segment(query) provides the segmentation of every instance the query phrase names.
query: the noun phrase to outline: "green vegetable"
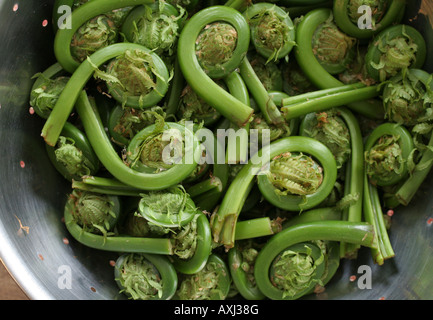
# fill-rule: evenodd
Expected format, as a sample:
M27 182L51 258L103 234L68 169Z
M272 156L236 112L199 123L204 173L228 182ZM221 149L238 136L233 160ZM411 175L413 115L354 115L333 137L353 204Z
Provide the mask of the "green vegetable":
M176 45L184 14L184 9L180 12L172 5L164 1L158 1L151 4L145 4L141 6L136 6L128 15L122 25L122 32L128 41L140 44L154 51L159 55L166 54L170 56L175 52Z
M410 68L421 68L426 58L426 44L422 35L414 28L408 25L398 24L385 29L375 36L369 47L368 51L365 57L365 65L368 75L375 80L382 82L397 74L401 71Z
M120 255L116 261L114 272L114 277L121 293L123 293L131 299L136 300L170 300L175 293L178 280L176 271L166 257L149 254L132 253Z
M371 183L378 186L386 186L395 184L408 176L408 162L414 149L413 138L409 131L404 127L398 124L384 123L375 128L372 133L368 136L365 146L365 157L366 173Z
M406 0L393 0L389 1L377 0L337 0L333 2L333 14L335 18L335 22L339 28L349 35L350 35L359 39L368 39L393 24L399 23L405 10ZM358 20L362 19L361 23L368 23L361 18L361 13L358 12L360 5L368 6L370 9L372 14L371 19L371 26L366 24L364 29L358 26Z
M184 234L188 237L194 237L195 249L189 257L185 258L174 256L172 257L173 261L173 265L177 271L186 274L195 274L201 271L205 266L212 252L212 247L211 249L212 242L211 231L209 221L207 217L204 213L197 213L193 221L195 224L196 232L191 235L190 233L190 229L183 230ZM181 243L182 247L184 245Z
M282 209L292 211L300 211L308 209L315 206L324 200L332 190L336 180L337 174L336 163L334 157L328 148L324 145L316 140L306 137L289 137L291 142L283 153L277 155L271 158L269 171L266 171L258 176L258 186L265 199L274 205ZM317 159L317 164L312 158Z
M114 22L110 18L105 15L99 15L84 23L75 33L72 38L70 51L72 56L76 61L81 62L85 60L90 55L100 49L116 42L117 42L118 32Z
M251 32L251 41L257 52L267 59L269 61L273 60L275 61L287 56L290 52L295 44L295 35L294 26L289 14L277 5L263 2L250 5L243 13L250 26Z
M312 49L316 58L326 71L332 74L337 74L346 70L355 57L357 42L355 38L349 36L340 30L335 23L332 15L330 15L328 19L317 27L312 38Z
M58 142L54 148L46 144L46 147L48 156L54 166L67 180L72 181L73 179L78 180L85 176L93 175L97 173L100 167L99 159L98 158L84 133L71 123L66 122Z
M234 285L241 295L244 298L248 300L263 300L265 297L256 286L254 278L254 263L260 249L255 247L251 242L241 244L237 244L231 249L229 251L227 255L230 272Z
M375 238L371 225L361 222L357 223L341 221L317 221L303 223L284 229L269 240L260 251L255 264L254 273L256 282L259 289L266 297L276 300L289 299L297 298L307 293L312 289L311 285L307 286L301 286L300 290L292 295L286 293L282 290L275 286L269 276L272 269L272 265L277 257L285 250L293 245L299 246L299 244L307 241L318 240L343 241L358 244L369 247L376 248L378 244L374 242Z
M225 300L229 292L231 279L230 278L230 274L226 264L219 256L213 253L209 257L205 266L197 273L180 277L180 283L175 295L175 299L184 300Z
M289 198L288 203L298 208L301 203L304 207L313 203L319 198L325 198L332 189L336 178L336 166L335 161L331 153L327 147L311 138L303 137L286 137L273 142L263 148L249 160L248 164L244 165L229 186L220 206L218 210L211 218L211 225L214 242L222 244L228 248L234 247L235 225L243 205L254 183L254 178L263 170L262 167L273 158L283 153L292 151L309 153L314 149L314 156L318 158L320 162L326 162L326 167L330 169L325 171L324 180L320 189L313 198L314 199L304 204L302 197ZM270 194L275 194L272 188ZM277 202L279 197L275 196ZM316 149L312 146L319 147Z
M30 95L30 103L37 115L38 115L42 118L47 119L55 105L69 78L68 76L63 75L65 72L59 63L55 63L43 71L35 75L36 79L32 87Z
M297 45L294 49L294 55L298 64L312 84L319 89L328 89L341 87L343 83L323 68L315 56L312 47L312 41L314 33L318 26L328 20L333 11L327 8L320 8L309 11L297 25L296 32ZM380 107L381 101L377 99L370 100L374 96L374 90L370 91L368 87L366 88L361 88L360 92L366 93L370 92L373 96L360 97L359 101L356 94L349 94L349 99L342 104L346 103L351 110L375 119L383 119L383 109Z
M141 253L148 253L164 255L173 255L173 249L170 239L162 238L145 238L121 235L116 235L112 236L109 234L103 235L90 232L81 227L75 220L72 212L75 210L74 197L70 197L66 204L64 212L64 220L67 229L74 239L85 246L99 250L116 252Z
M226 7L215 6L200 11L188 20L179 38L178 47L178 58L181 70L186 80L194 91L204 100L211 105L221 114L226 117L239 126L243 126L248 123L253 112L251 108L238 100L216 84L210 77L219 78L229 74L237 68L245 56L248 48L249 40L249 28L247 23L240 13L233 9ZM237 33L237 41L236 48L233 52L232 59L219 65L214 72L210 73L203 70L197 58L196 51L196 41L198 36L205 26L217 21L224 21L231 24L235 29Z
M85 92L82 92L76 106L81 118L89 140L94 150L101 162L112 175L120 181L128 185L144 190L161 190L177 184L192 173L197 164L194 159L198 158L197 153L199 150L197 140L190 136L193 150L192 164L175 164L172 168L156 173L139 172L128 167L119 156L113 147L98 116L96 108L92 106ZM173 128L192 135L183 125L174 124L166 124L169 128ZM152 132L153 130L152 126L143 129ZM135 144L131 143L130 146Z
M149 4L153 3L153 0L107 0L93 0L83 4L74 10L73 11L70 17L71 24L71 28L64 28L57 31L54 41L54 52L57 60L60 64L67 72L72 73L77 69L80 63L74 59L71 53L71 48L70 46L73 36L82 25L91 19L97 16L116 9L123 8L140 4Z
M194 203L186 192L182 187L172 187L167 190L161 191L153 191L142 195L139 204L139 211L142 216L152 223L164 227L178 227L183 226L191 221L194 217L197 210Z
M384 214L384 208L409 204L433 167L432 75L421 68L426 59L426 42L415 28L401 24L406 2L401 0L303 0L256 1L238 0L219 1L173 0L55 0L52 22L65 22L64 26L55 24L54 54L57 61L42 72L35 75L29 98L31 110L45 121L42 130L48 157L72 186L63 211L65 225L73 240L88 248L119 254L113 274L121 294L132 300L218 300L242 298L248 300L292 300L323 291L336 273L343 259L355 259L362 247L370 248L372 260L380 266L396 255L389 232L391 219ZM372 29L363 29L357 22L368 23L367 15L357 11L363 4L372 9ZM60 9L69 9L73 11L69 18Z

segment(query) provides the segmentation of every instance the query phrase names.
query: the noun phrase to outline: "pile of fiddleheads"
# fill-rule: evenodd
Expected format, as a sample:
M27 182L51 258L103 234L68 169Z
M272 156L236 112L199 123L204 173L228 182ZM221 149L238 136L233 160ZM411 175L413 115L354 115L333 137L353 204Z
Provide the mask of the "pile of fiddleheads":
M53 21L60 18L57 8L65 5L71 8L71 28L62 28L55 22L54 51L57 61L37 75L30 96L30 105L45 122L42 131L50 160L63 178L72 184L72 191L65 200L64 221L67 229L77 242L94 249L119 253L114 268L114 279L123 297L136 300L222 300L227 298L292 300L322 292L337 271L342 259L355 259L361 247L370 248L375 263L382 265L395 254L383 210L409 204L433 165L432 75L422 69L426 56L426 44L420 33L410 26L401 23L406 1L354 0L209 1L99 0L86 1L56 0ZM362 6L371 8L370 27L361 29L357 23L365 17L357 10ZM363 118L374 124L367 127Z

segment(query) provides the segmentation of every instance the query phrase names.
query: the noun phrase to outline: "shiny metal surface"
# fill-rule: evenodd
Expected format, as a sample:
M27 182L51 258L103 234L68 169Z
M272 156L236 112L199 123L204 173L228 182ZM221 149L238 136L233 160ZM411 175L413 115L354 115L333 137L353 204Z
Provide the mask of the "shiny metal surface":
M31 299L118 299L118 290L113 279L113 268L109 263L117 255L86 248L72 240L62 222L63 207L70 187L51 166L45 153L44 144L39 134L44 121L29 113L28 95L32 84L31 76L53 63L52 43L51 6L54 1L0 0L0 182L0 256L13 276ZM372 263L369 250L363 247L357 260L344 262L324 293L310 298L321 299L433 299L433 225L429 222L433 215L433 184L430 176L409 207L396 209L392 221L391 239L397 256L380 267ZM429 51L433 54L433 31L424 15L417 15L420 1L410 1L411 5L407 13L408 18L418 17L410 22L422 30L428 41ZM358 267L364 265L371 267L372 289L362 289L358 286L364 273L358 273ZM433 73L433 60L429 59L426 68Z

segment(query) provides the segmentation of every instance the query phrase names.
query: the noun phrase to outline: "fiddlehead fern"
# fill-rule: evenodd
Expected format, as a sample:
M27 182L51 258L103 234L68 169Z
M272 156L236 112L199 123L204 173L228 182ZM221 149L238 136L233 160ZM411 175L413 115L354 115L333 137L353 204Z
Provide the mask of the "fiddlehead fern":
M212 75L212 69L224 69L223 65L232 60L235 48L237 47L238 34L235 28L230 23L215 22L206 26L199 34L196 41L196 56L201 66L205 71L208 74Z
M366 173L370 181L373 185L386 186L393 185L406 177L408 173L408 161L414 150L414 145L412 136L406 128L398 124L384 123L375 128L367 139L365 149L365 157Z
M265 173L258 176L258 186L263 195L269 202L282 209L293 211L297 211L310 208L316 205L325 199L332 190L336 180L337 174L336 162L330 150L322 143L311 138L303 137L292 137L301 140L305 139L306 146L301 149L290 148L291 150L272 157L270 163L269 168Z
M236 125L243 126L249 122L254 110L217 85L212 78L222 78L229 75L238 67L245 57L248 49L250 37L248 24L240 13L234 9L222 6L213 6L199 11L186 23L179 38L178 47L178 60L185 79L195 92L201 97L210 105ZM224 22L232 25L236 31L237 37L236 46L232 55L233 58L224 63L219 63L217 68L210 72L210 70L203 70L196 53L197 49L196 41L199 36L206 27L215 22Z
M180 100L178 108L177 115L179 119L188 120L192 121L199 124L202 123L206 127L213 124L221 118L221 114L213 107L207 103L200 97L197 94L188 84L181 93Z
M180 25L185 13L184 9L180 12L172 5L163 1L158 1L153 4L138 6L133 9L129 14L122 26L122 32L128 41L140 44L154 51L159 55L166 54L171 57L176 46L180 29Z
M198 212L191 221L179 230L179 232L172 236L171 239L173 241L174 253L172 260L173 265L177 271L183 274L195 274L201 271L205 266L208 260L212 250L212 242L210 226L208 218L204 213ZM175 245L179 242L179 246Z
M295 299L312 290L317 285L322 285L321 278L325 268L325 258L319 247L311 243L298 243L286 249L275 258L270 269L271 274L270 279L275 288L282 292L282 299Z
M36 78L30 94L30 103L37 115L45 119L48 117L55 105L59 97L70 77L62 74L65 72L59 63L55 63L42 72L35 75L33 78Z
M100 49L116 42L118 38L118 30L113 21L105 15L98 15L88 21L77 30L71 40L71 56L78 62L82 62L90 55Z
M46 145L46 150L51 161L55 167L67 180L71 181L74 179L79 180L84 176L96 174L100 167L100 163L87 138L79 129L67 121L64 127L57 143L54 147Z
M342 72L347 69L349 64L353 61L356 53L356 49L357 39L349 36L342 32L336 25L333 19L333 15L330 15L328 19L317 27L313 36L312 47L315 56L321 65L331 74L337 74Z
M117 197L74 189L70 195L68 200L73 205L71 214L76 223L82 227L85 231L100 233L104 235L111 231L119 218L120 208L119 200Z
M269 3L258 3L248 7L243 13L249 24L251 29L251 40L257 52L263 56L269 61L273 60L275 61L287 56L292 49L295 43L295 37L294 26L289 14L277 5Z
M432 79L431 75L419 69L408 69L407 71L401 72L389 80L385 85L383 93L383 103L387 120L406 126L412 126L418 123L424 122L430 113L432 105L433 92L431 87Z
M349 158L351 153L351 145L349 129L343 119L339 115L338 110L332 109L327 112L324 112L307 114L302 121L300 130L300 134L311 137L325 144L331 151L335 157L338 170L342 167Z
M422 35L414 28L407 25L400 24L389 27L377 34L369 46L365 59L366 63L365 65L368 75L374 80L382 82L397 74L410 68L419 68L423 65L426 58L426 44Z
M128 298L135 300L168 300L172 298L176 290L178 280L176 272L174 268L166 257L147 254L130 253L121 255L116 261L114 275L115 280L119 288L121 293L125 294Z
M224 300L227 296L229 292L231 279L230 278L230 274L226 264L220 257L213 253L209 257L207 262L203 269L194 274L181 276L179 280L180 284L176 292L175 298L182 300Z
M188 142L191 137L187 135L183 126L175 124L168 123L168 128L161 117L158 122L153 125L146 127L135 135L128 146L126 154L126 163L132 168L139 171L148 172L156 172L166 170L171 168L178 164L186 164L186 156L192 151L189 147Z
M169 75L168 70L164 62L155 53L145 50L126 50L123 54L112 60L108 65L105 73L98 71L94 74L107 82L108 92L119 102L124 106L128 106L138 108L152 107L163 98L168 89Z
M194 218L197 208L187 192L180 185L175 187L172 187L166 190L150 192L142 195L138 209L140 214L149 221L154 224L165 227L180 227L190 222Z
M157 106L151 107L147 109L139 109L128 107L123 107L119 105L112 109L109 116L108 125L109 132L112 140L121 146L127 146L135 135L146 127L155 123L160 118L165 118L165 113L164 108Z
M286 153L278 156L273 159L270 164L270 170L268 174L268 178L281 195L294 194L302 195L302 196L315 193L323 181L323 169L310 157L301 153L299 154Z
M164 128L174 130L187 138L188 144L186 157L182 158L183 163L175 164L169 169L156 172L153 168L151 172L143 172L135 170L126 165L124 161L114 148L102 124L95 106L91 103L87 94L83 91L78 100L77 109L90 142L95 152L103 165L116 179L125 184L140 190L161 190L176 185L191 174L197 165L196 159L198 159L201 151L198 141L195 137L192 130L182 125L174 123L165 123ZM137 150L135 151L139 156L141 133L145 137L155 132L156 125L152 125L139 132L134 138L137 137ZM172 132L168 130L167 134L169 139L173 136ZM173 150L168 147L168 154ZM129 146L135 145L132 140Z
M107 0L92 0L84 3L72 11L70 18L71 26L67 28L59 29L56 34L54 42L54 52L58 61L66 71L73 73L75 69L77 69L80 64L77 60L74 59L71 53L71 46L72 39L79 28L88 21L100 15L103 15L114 10L118 10L124 8L141 4L146 4L153 3L153 0Z
M336 24L344 32L359 39L368 39L392 24L399 23L404 14L406 1L402 0L337 0L333 2L333 12ZM365 14L365 11L358 12L361 6L366 6L371 14L371 20L369 21L361 20L366 26L366 28L359 28L358 22L362 19L362 15Z
M258 175L258 186L266 184L269 186L261 189L262 193L266 193L269 202L274 202L277 207L284 205L292 210L299 211L300 206L305 210L309 205L313 206L321 202L332 190L336 180L337 172L335 160L328 148L321 143L309 137L292 136L279 139L262 148L257 154L252 157L248 163L243 166L229 186L226 195L223 199L217 211L211 216L211 223L213 238L216 243L223 244L228 249L233 247L235 239L235 234L236 222L247 197L253 186L254 182L254 178ZM297 196L293 197L287 196L283 198L278 195L268 179L264 169L271 159L287 152L303 153L310 154L319 161L324 169L324 176L323 181L317 192L311 196L307 195L306 200L302 197Z
M260 251L255 264L254 273L256 281L258 287L265 296L273 300L294 299L312 292L316 284L324 279L329 280L326 275L322 278L324 269L326 265L321 249L314 250L317 254L318 258L317 262L308 257L305 252L313 251L311 241L319 240L324 241L342 241L362 245L373 248L377 248L375 235L372 226L366 223L357 223L342 221L331 220L329 221L317 221L300 223L284 229L272 237L264 246ZM304 268L298 268L301 269L309 270L313 277L305 279L292 279L294 283L305 283L295 290L291 287L284 288L283 286L279 288L277 283L274 284L270 275L275 268L278 261L276 261L278 256L288 249L296 252L299 247L302 260L305 264ZM300 254L294 254L290 251L286 255L289 259L294 258ZM305 248L305 243L308 243L308 249ZM284 276L291 277L291 273ZM283 264L280 268L286 268Z

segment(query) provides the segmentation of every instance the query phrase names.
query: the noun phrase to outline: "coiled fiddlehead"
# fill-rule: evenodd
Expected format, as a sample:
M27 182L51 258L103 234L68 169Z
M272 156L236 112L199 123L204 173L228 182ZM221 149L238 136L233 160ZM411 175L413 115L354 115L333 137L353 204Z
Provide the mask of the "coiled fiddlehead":
M155 124L158 119L165 117L165 113L164 108L157 106L151 107L147 109L139 109L128 107L123 107L119 105L111 110L108 122L108 129L112 140L121 146L127 146L135 135L149 125Z
M336 180L337 174L336 162L331 152L325 145L318 141L308 137L289 137L298 142L304 141L305 146L296 149L295 145L285 152L272 157L270 163L269 168L265 173L258 176L258 186L263 195L269 202L282 209L293 211L297 211L310 208L316 205L325 199L332 190ZM318 160L313 160L313 157Z
M268 187L261 189L262 193L266 193L269 201L279 207L283 199L283 205L297 211L300 209L300 204L304 210L309 206L313 206L321 202L332 190L336 180L337 173L336 164L332 154L326 146L319 142L311 138L298 136L293 136L279 139L265 146L243 166L229 186L219 208L211 218L211 225L214 242L222 244L228 249L233 247L235 240L235 236L236 222L247 197L254 184L255 178L258 174L258 186L268 183ZM286 152L300 152L314 156L321 164L324 169L324 177L321 186L317 192L312 196L307 195L305 199L298 197L281 197L277 194L267 178L264 168L271 159Z
M271 274L270 279L273 284L278 290L282 291L282 299L295 299L312 290L317 285L322 285L321 278L325 268L325 258L319 247L311 243L298 243L286 249L275 258L270 269Z
M408 69L407 71L401 72L389 80L386 84L383 93L383 103L387 120L406 126L412 126L425 121L431 111L432 104L433 92L431 87L432 79L431 75L419 69Z
M157 104L164 96L168 89L169 75L168 70L164 62L160 59L158 55L147 49L148 50L127 50L121 55L112 60L108 64L106 72L97 71L95 75L107 81L108 93L124 106L139 108L151 107Z
M213 124L221 118L221 114L213 107L207 103L200 97L197 94L188 84L182 92L180 98L177 114L178 118L185 120L190 120L198 124L202 123L206 127Z
M180 229L176 234L171 237L174 249L174 254L171 259L174 266L177 271L183 274L195 274L204 268L210 256L212 248L212 242L210 226L207 216L203 213L197 212L191 221ZM178 242L179 246L176 245Z
M199 34L196 41L196 55L199 62L204 71L212 77L212 69L224 69L223 65L230 61L233 57L234 51L237 45L238 34L235 28L229 23L215 22L206 26Z
M213 6L202 10L196 13L186 24L182 30L178 44L178 59L180 67L185 79L192 89L210 105L236 125L243 126L248 123L253 113L253 109L230 94L213 81L213 78L222 78L229 75L238 67L245 57L248 49L250 37L248 24L240 13L234 9L222 6ZM196 41L203 29L214 22L222 22L230 24L235 28L237 35L236 47L233 52L231 59L225 63L218 63L219 68L215 68L211 73L210 70L203 70L196 54Z
M251 40L257 52L263 56L269 61L273 60L275 61L287 56L292 49L295 43L295 37L294 26L289 14L277 5L269 3L258 3L248 7L243 13L249 24L251 29Z
M307 114L302 121L300 130L300 134L311 137L325 144L333 154L336 160L337 166L337 170L341 168L349 158L351 153L351 145L349 129L343 119L339 115L338 110L332 109L326 112L314 113Z
M139 213L150 222L157 225L165 227L178 227L183 226L191 221L194 217L197 209L194 203L187 192L180 185L175 187L172 187L167 190L150 192L142 195L142 197L139 203Z
M404 0L350 0L337 0L333 2L333 12L336 24L344 32L359 39L368 39L392 24L399 23L404 14L406 1ZM361 18L365 11L360 13L358 9L362 6L365 6L369 8L371 15L371 21L364 21L366 20ZM365 28L360 28L358 24L360 18L361 22L365 24ZM369 26L368 22L372 23Z
M270 164L270 170L268 174L268 178L281 195L294 194L303 195L307 195L315 193L323 181L323 169L310 157L301 153L299 154L293 154L289 152L275 157Z
M114 277L121 293L125 294L128 298L135 300L170 300L176 291L178 280L176 272L174 268L166 257L148 254L142 254L132 253L120 255L116 262L114 272Z
M386 186L393 185L406 177L408 173L408 163L414 149L414 145L412 136L406 128L398 124L384 123L375 128L367 139L365 147L365 157L366 173L370 181L373 185Z
M85 246L99 250L123 253L148 253L162 255L173 255L173 249L170 239L164 238L154 238L140 237L128 235L120 235L108 233L104 234L100 233L94 233L87 231L88 227L83 227L79 225L77 220L74 216L74 212L76 211L76 197L69 197L69 198L65 206L64 215L65 226L74 239ZM80 194L85 191L74 189L76 194ZM97 231L105 231L101 229L97 229ZM119 209L113 210L118 213ZM117 199L117 196L111 199ZM102 195L107 197L109 195Z
M410 26L402 24L398 24L390 27L377 34L369 46L365 59L366 63L365 65L368 75L374 80L382 82L397 74L410 68L421 68L426 58L426 44L422 35L414 28Z
M317 27L313 36L312 47L315 56L321 65L331 74L337 74L346 70L355 57L357 40L356 39L345 34L337 27L333 19L333 15L330 15L328 19Z
M230 278L230 274L226 264L220 257L213 253L209 257L205 266L197 273L180 277L180 284L176 292L175 298L182 300L224 300L227 296L229 292L231 279Z
M174 167L177 165L186 165L187 168L190 163L186 163L186 157L192 151L188 143L192 137L187 135L183 126L176 124L172 124L168 123L168 128L161 117L155 124L147 127L142 130L135 135L128 146L126 154L126 163L133 169L144 172L160 172ZM190 159L194 163L196 159Z
M110 196L74 189L69 197L69 200L73 205L71 213L76 223L82 227L86 231L99 233L106 235L112 230L119 217L120 204L118 198L114 196Z
M39 117L46 119L48 117L55 105L59 97L70 77L62 74L65 72L59 63L55 63L42 72L35 75L33 78L36 78L31 90L30 97L30 105Z
M176 164L166 170L155 172L143 172L135 170L127 166L114 148L102 124L95 106L92 105L87 94L83 91L78 100L76 106L89 140L95 152L103 165L114 177L124 184L134 187L140 190L161 190L177 184L191 174L197 165L196 159L198 159L200 150L198 141L193 134L193 131L182 125L174 123L165 123L164 129L169 129L178 130L183 136L187 137L186 141L190 142L189 144L192 149L187 148L190 158L186 157L182 158L182 163ZM139 132L136 136L138 141L141 132L145 136L153 133L156 125L152 125ZM168 135L172 137L169 130ZM133 145L132 140L129 146ZM139 140L137 144L139 147Z
M140 44L154 51L159 55L166 54L171 57L176 46L180 29L180 23L184 16L184 9L180 12L172 5L163 1L157 1L152 4L139 6L136 7L130 12L122 26L122 32L128 41Z
M77 30L71 40L71 56L78 62L82 62L90 55L98 50L116 42L118 38L118 30L113 21L105 15L99 15L88 21Z
M307 13L297 25L296 32L297 45L294 49L294 54L297 62L304 72L305 76L310 80L313 85L319 89L337 88L343 86L343 83L331 74L319 63L314 54L312 47L312 39L315 31L320 24L326 22L332 13L332 11L326 8L318 8ZM373 100L374 95L368 96L355 100L348 101L340 105L347 105L350 109L355 111L370 118L383 119L383 109L380 107L383 102L378 99ZM358 95L351 93L350 97L358 97Z
M55 168L69 181L75 180L79 180L84 176L93 175L99 170L100 164L98 159L86 136L76 127L67 121L64 127L57 143L54 147L46 145L47 154Z
M67 28L59 29L56 34L54 42L54 51L57 60L67 72L73 73L76 68L81 64L72 57L70 44L74 35L79 28L88 21L100 15L106 14L111 11L136 5L153 3L153 0L96 0L92 0L81 5L73 11L70 17L71 27Z
M325 266L325 264L319 266L320 258L322 251L319 249L315 250L318 254L317 268L314 267L315 262L306 257L305 253L301 253L307 265L306 269L314 272L312 274L318 276L317 278L308 278L304 285L295 291L282 289L275 285L269 275L275 267L274 262L277 257L287 249L294 249L299 247L307 252L311 249L305 250L305 243L316 240L327 241L341 241L377 248L377 244L374 232L372 226L366 223L357 223L333 220L321 221L305 222L294 225L284 229L272 237L264 246L260 251L254 267L254 273L257 285L261 292L267 297L274 300L292 299L297 298L311 292L319 281L323 281L319 275ZM290 258L297 256L290 253L286 256ZM302 278L296 281L305 282Z

